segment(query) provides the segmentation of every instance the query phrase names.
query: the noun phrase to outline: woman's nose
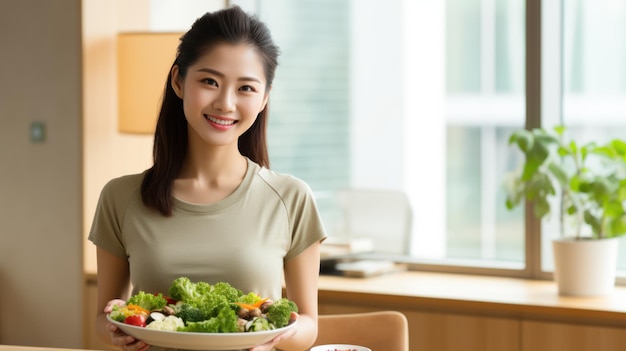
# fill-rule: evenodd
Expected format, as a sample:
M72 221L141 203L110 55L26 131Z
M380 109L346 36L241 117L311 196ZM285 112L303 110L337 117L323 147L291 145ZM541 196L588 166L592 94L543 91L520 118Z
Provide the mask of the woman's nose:
M228 90L224 89L220 93L217 97L214 103L213 107L218 110L226 112L230 112L234 111L236 102L236 95Z

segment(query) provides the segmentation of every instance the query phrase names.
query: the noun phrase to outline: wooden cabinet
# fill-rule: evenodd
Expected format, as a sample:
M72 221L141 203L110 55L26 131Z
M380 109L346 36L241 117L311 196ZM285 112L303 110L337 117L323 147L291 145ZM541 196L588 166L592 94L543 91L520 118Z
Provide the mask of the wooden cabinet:
M626 350L626 329L622 328L568 324L560 323L533 321L522 321L522 347L521 351L552 351L556 350L579 351L605 351Z
M626 350L626 288L617 286L611 296L588 298L558 296L554 282L508 278L416 272L406 272L392 275L365 279L356 279L326 276L320 277L319 290L320 314L349 313L382 310L396 310L405 314L409 322L410 340L410 351L450 351L454 350L475 351L552 351L557 350L580 351L603 351Z
M474 316L448 313L422 312L407 309L401 311L406 315L409 325L409 339L410 351L455 351L459 350L470 351L518 351L520 343L520 321L514 319ZM364 308L356 306L325 304L321 302L320 307L320 314L355 313L385 309L385 306Z

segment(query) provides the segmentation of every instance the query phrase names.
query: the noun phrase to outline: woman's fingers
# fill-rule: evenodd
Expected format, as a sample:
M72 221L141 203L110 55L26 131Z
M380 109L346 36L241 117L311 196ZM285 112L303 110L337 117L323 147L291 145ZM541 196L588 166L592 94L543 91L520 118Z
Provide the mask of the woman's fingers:
M113 309L114 306L123 306L127 303L123 300L119 299L116 299L109 301L106 305L104 309L104 313L111 313Z
M290 329L280 334L270 341L264 344L253 347L248 351L267 351L272 350L274 346L284 340L294 336L297 332L297 328L290 328ZM292 320L296 320L300 316L296 313L292 313L291 318Z
M110 324L109 327L110 335L113 346L114 345L120 349L126 351L147 351L150 345L149 345L144 342L122 332L119 328L112 324Z

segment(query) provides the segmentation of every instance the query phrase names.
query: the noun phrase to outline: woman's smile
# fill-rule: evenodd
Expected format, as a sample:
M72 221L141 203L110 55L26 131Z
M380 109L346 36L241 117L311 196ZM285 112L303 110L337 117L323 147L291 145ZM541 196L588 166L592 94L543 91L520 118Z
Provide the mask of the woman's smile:
M226 130L230 128L238 122L239 121L229 118L223 117L205 114L204 115L205 119L209 122L210 125L217 129L222 130Z

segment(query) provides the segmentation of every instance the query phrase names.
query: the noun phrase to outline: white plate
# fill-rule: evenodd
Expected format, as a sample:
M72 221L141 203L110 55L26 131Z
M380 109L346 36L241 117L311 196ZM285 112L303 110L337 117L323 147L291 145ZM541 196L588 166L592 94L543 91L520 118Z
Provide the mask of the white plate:
M112 323L119 327L123 332L147 343L156 346L193 350L234 350L247 349L262 344L271 340L278 335L288 330L296 325L297 321L285 327L268 331L250 332L228 333L213 333L183 332L163 331L144 328L118 322L113 320L107 314L107 319Z
M333 351L337 350L342 351L372 351L369 348L357 345L345 344L329 344L325 345L322 345L316 346L310 349L310 351Z

